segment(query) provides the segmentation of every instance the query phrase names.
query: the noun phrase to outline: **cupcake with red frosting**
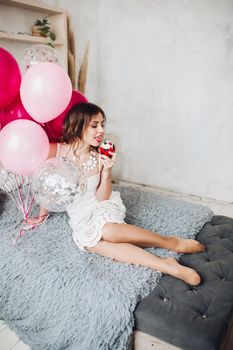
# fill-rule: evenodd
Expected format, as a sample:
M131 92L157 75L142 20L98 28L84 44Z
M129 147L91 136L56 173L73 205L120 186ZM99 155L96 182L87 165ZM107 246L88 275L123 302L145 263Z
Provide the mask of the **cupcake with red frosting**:
M110 152L113 153L115 152L115 148L114 144L110 140L104 139L101 145L100 146L99 150L100 154L102 154L108 156L110 158L112 158L112 154L108 153Z

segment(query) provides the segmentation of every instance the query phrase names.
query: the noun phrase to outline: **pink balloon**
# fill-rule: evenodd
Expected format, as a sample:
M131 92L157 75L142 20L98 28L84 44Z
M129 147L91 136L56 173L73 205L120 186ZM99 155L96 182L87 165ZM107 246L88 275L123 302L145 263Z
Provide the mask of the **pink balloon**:
M59 115L58 117L45 124L43 127L47 134L51 142L57 142L62 135L63 133L63 123L66 116L68 112L75 104L88 102L87 98L80 92L78 91L73 90L71 99L67 107L64 112Z
M20 119L22 120L16 120L6 125L0 132L0 160L5 168L16 174L25 175L30 175L46 160L49 152L49 141L45 131L41 127L41 126L32 121Z
M0 109L4 109L5 108L14 100L17 95L19 91L21 80L21 76L20 72L19 67L15 59L9 52L2 48L0 48Z
M70 79L68 75L64 69L56 63L46 62L42 62L32 66L26 71L21 83L20 92L22 102L26 110L33 119L40 123L44 123L50 121L62 113L70 102L72 91L72 87Z
M19 93L17 96L11 104L0 114L0 118L1 128L2 128L12 121L22 119L32 120L31 116L27 113L23 105L22 104Z

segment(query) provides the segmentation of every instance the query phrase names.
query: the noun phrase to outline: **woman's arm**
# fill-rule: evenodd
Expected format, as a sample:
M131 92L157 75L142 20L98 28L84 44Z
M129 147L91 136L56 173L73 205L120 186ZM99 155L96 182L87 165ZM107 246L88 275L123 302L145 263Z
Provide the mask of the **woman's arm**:
M102 170L101 174L101 178L99 186L96 192L96 197L97 201L101 201L108 200L110 197L112 190L112 178L111 169L107 172L106 172Z
M116 153L114 153L111 160L109 157L102 155L100 157L101 162L103 166L101 172L101 177L99 186L96 192L96 195L97 201L102 201L107 200L110 198L112 191L112 168L116 158Z

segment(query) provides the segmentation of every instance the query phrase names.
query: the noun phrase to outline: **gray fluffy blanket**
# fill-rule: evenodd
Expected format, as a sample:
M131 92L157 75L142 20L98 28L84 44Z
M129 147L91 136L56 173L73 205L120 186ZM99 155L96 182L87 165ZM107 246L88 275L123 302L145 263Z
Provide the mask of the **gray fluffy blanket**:
M6 322L32 350L119 350L128 349L132 343L132 337L134 322L133 312L136 306L156 285L161 277L161 273L139 266L118 263L97 255L81 251L73 243L66 213L54 214L46 223L22 237L18 245L12 246L13 235L18 231L15 227L20 221L21 215L17 210L14 203L6 198L5 193L0 193L1 218L0 223L0 318ZM135 188L115 186L121 191L123 200L127 208L127 216L126 221L161 233L165 235L179 235L185 237L194 237L204 224L211 219L212 213L208 208L143 191ZM153 249L153 253L161 255L168 255L166 251Z

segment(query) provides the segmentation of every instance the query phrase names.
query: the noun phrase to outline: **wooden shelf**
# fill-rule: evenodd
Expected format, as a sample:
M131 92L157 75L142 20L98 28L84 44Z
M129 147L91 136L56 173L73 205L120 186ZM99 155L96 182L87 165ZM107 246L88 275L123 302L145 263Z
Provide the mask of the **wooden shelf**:
M20 8L24 8L30 10L42 12L45 12L49 14L56 14L60 13L62 14L65 12L64 9L54 6L47 5L35 0L0 0L0 3L4 4L4 5L16 7Z
M31 34L13 33L19 31L25 32L20 27L24 22L20 21L21 16L17 16L17 10L23 12L29 11L28 13L32 18L31 26L33 26L35 19L35 13L33 18L33 12L40 12L40 17L45 17L49 16L49 21L51 24L51 29L56 35L56 41L52 42L55 48L62 59L64 63L66 70L68 66L67 51L67 15L66 11L61 8L44 4L36 0L0 0L0 13L2 4L3 15L8 6L10 11L8 11L10 20L15 21L19 21L19 27L15 30L7 30L7 23L5 28L0 28L0 40L16 43L43 44L47 44L50 40L49 38L30 35ZM30 32L32 28L27 26L26 32ZM12 7L16 9L16 11L12 11ZM22 26L25 27L25 24Z
M49 42L49 38L44 37L34 36L28 34L24 34L10 33L0 32L0 39L8 41L18 41L27 43L38 44L46 44ZM56 46L59 45L63 45L63 42L61 41L56 41L52 43Z

